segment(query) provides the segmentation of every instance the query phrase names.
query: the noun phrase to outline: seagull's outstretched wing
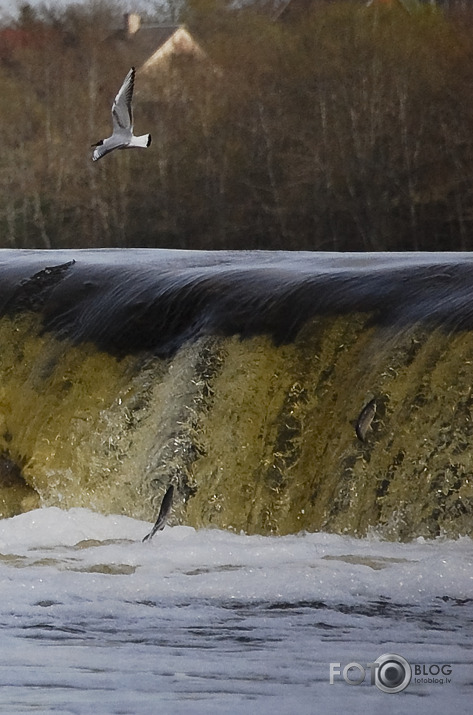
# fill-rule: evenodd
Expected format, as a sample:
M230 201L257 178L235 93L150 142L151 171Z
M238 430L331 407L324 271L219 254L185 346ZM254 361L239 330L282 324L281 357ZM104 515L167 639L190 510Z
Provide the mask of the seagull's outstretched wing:
M112 116L114 131L119 133L123 131L132 132L133 127L132 104L132 100L134 85L135 69L133 66L128 73L122 85L115 98L112 108Z
M114 146L106 146L102 143L103 144L99 144L95 145L95 148L93 154L93 161L97 161L98 160L115 149L116 148L118 147Z

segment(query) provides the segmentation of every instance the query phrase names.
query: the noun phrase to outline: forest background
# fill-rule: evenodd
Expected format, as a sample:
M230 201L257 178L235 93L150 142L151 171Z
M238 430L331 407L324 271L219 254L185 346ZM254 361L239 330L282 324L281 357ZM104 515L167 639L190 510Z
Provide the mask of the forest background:
M115 152L94 164L90 144L111 133L110 107L125 74L105 39L122 23L124 7L108 0L59 10L23 8L18 20L0 29L0 248L162 247L200 249L364 250L473 250L473 12L447 13L429 5L410 14L396 7L370 7L358 2L313 3L313 8L285 23L254 6L236 10L218 0L190 0L179 5L179 17L155 16L147 20L183 22L207 54L208 62L177 56L167 71L136 80L134 105L136 134L151 132L153 141L148 151Z

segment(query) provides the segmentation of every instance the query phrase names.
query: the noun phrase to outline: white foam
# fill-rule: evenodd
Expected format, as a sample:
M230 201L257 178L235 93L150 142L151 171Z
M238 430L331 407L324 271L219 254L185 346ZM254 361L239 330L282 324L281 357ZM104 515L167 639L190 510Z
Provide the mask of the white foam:
M112 703L119 701L128 713L154 713L158 694L168 712L245 712L256 707L260 713L273 712L275 696L278 713L312 712L316 696L325 713L364 712L368 701L379 710L391 697L367 686L356 689L339 682L337 688L328 685L329 661L370 662L384 652L400 653L413 662L446 658L455 663L453 687L439 691L428 685L410 685L404 696L416 699L416 712L431 713L428 694L461 712L461 701L471 690L466 663L473 649L471 626L473 587L473 545L470 539L423 541L404 544L385 542L373 537L360 540L325 533L267 537L168 526L149 542L141 543L151 524L117 515L104 516L84 509L61 510L50 507L0 521L0 617L3 645L0 655L0 691L13 712L48 702L45 712L86 712L107 693L101 712L119 712Z

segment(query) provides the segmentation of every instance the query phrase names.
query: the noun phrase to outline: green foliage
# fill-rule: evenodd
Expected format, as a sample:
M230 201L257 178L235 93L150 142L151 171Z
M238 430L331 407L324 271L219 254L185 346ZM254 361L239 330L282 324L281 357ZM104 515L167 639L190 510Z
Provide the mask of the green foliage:
M231 10L218 0L190 0L183 16L189 29L207 53L207 59L179 55L150 75L138 74L135 101L136 133L150 131L154 140L148 151L117 152L93 165L90 144L110 131L110 103L129 65L134 64L133 54L117 58L106 39L122 20L116 4L96 3L59 10L23 11L17 26L0 31L0 127L4 141L0 161L0 245L21 247L160 246L195 248L245 248L354 250L471 249L473 150L473 40L468 17L448 17L428 5L410 14L399 8L371 7L352 2L321 3L287 23L251 9Z

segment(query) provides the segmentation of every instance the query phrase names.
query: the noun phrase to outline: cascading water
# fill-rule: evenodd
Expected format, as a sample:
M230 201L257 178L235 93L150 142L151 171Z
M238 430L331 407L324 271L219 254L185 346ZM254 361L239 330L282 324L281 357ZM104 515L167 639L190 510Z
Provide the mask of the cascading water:
M473 258L464 254L334 254L136 250L88 251L0 251L0 486L0 507L4 517L39 506L84 507L153 521L166 485L176 485L174 521L193 526L215 526L249 533L280 534L321 530L362 536L373 530L392 540L473 534L473 457L469 442L473 431ZM364 407L370 402L374 407L361 433L355 428Z

